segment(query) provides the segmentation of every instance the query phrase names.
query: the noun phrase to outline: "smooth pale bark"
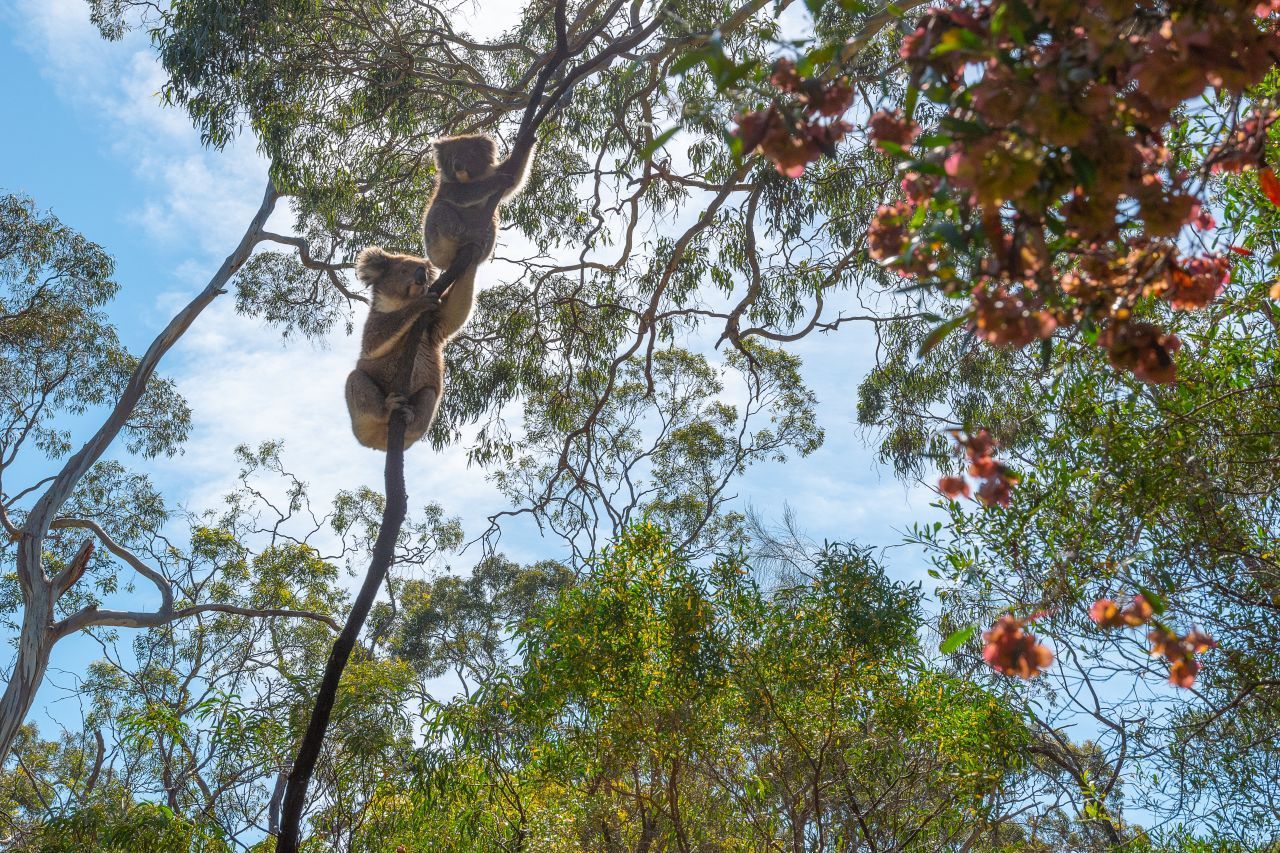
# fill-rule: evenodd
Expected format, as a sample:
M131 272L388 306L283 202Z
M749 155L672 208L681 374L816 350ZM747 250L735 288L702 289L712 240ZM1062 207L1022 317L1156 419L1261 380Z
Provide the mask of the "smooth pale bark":
M24 613L14 668L0 703L0 755L8 756L14 739L24 720L44 676L54 643L53 632L53 599L51 586L47 583L38 583L30 593L24 594Z
M113 541L92 521L60 520L56 516L85 474L109 447L135 410L160 362L200 313L219 295L259 241L280 195L269 180L261 205L234 251L227 257L203 290L169 322L144 354L119 399L97 432L68 461L33 507L21 529L9 532L19 540L16 570L23 597L23 618L14 668L0 700L0 760L6 759L43 679L53 647L63 636L94 625L153 627L210 607L172 610L172 592L166 580ZM60 621L55 620L56 601L78 579L71 566L54 579L46 575L42 558L44 538L53 527L81 527L89 530L102 544L160 587L164 604L157 612L104 611L88 607Z

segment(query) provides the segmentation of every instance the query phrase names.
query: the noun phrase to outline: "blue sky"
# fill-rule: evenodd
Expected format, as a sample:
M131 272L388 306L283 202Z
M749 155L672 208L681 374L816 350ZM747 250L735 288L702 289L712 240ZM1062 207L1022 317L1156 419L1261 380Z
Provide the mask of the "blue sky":
M116 257L121 293L110 312L130 348L139 353L179 307L197 291L235 243L260 199L266 171L250 142L219 152L204 151L182 112L162 109L157 92L163 80L144 39L136 35L118 43L104 43L90 25L83 0L13 0L0 10L0 67L7 132L0 135L0 190L22 192ZM322 347L306 342L282 343L276 333L255 320L238 317L225 297L205 312L162 365L161 372L175 379L194 410L194 431L183 456L136 465L159 484L170 502L197 509L215 506L238 471L231 453L236 444L283 438L286 464L311 485L321 504L338 489L381 483L381 455L354 444L342 400L342 385L358 346L338 331ZM851 539L882 547L897 545L909 524L938 517L929 488L901 483L879 465L855 422L856 386L872 363L874 336L865 325L806 340L793 349L806 360L806 376L820 398L820 421L828 436L824 447L807 459L758 466L736 485L740 509L750 503L767 518L778 520L789 503L813 539ZM412 450L407 463L411 506L439 499L449 513L460 515L470 537L483 530L485 516L506 506L494 488L465 463L462 447L436 455L425 444ZM84 639L58 647L51 678L66 689L98 646ZM502 548L517 559L554 557L559 544L539 541L528 528L503 535ZM919 553L895 547L884 554L888 570L896 577L927 580ZM291 218L283 209L272 219L272 230L288 232ZM52 693L46 689L35 713L38 720ZM462 568L474 558L466 555L452 562ZM80 439L93 424L78 424Z

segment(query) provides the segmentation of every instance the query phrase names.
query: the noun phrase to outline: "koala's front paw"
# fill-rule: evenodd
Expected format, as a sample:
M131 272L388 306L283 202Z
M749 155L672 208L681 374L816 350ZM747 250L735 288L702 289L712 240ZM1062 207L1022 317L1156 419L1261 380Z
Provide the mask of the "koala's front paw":
M427 292L420 298L424 312L438 311L442 303L440 294L435 292Z
M412 418L412 409L409 405L407 396L397 393L391 393L386 396L385 403L385 411L388 416L398 410L407 410L408 419Z

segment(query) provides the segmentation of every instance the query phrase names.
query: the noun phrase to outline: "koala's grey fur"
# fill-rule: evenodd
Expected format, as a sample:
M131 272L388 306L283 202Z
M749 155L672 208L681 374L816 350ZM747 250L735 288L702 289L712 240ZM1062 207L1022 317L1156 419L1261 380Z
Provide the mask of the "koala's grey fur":
M497 165L497 145L490 136L480 134L444 138L436 141L437 179L435 191L424 215L423 228L425 250L430 262L445 270L462 244L473 243L478 247L477 263L488 259L493 252L499 219L494 195L499 203L517 194L523 186L532 153L517 161L510 158Z
M371 310L364 324L360 359L346 381L346 399L355 436L364 446L386 451L389 417L398 408L407 408L406 448L421 438L429 429L444 389L444 344L468 321L473 305L475 273L474 264L448 288L443 297L426 291L438 272L428 260L415 256L390 253L377 246L362 250L356 262L356 276L372 288ZM425 311L436 315L419 343L407 397L401 395L392 387L408 332Z

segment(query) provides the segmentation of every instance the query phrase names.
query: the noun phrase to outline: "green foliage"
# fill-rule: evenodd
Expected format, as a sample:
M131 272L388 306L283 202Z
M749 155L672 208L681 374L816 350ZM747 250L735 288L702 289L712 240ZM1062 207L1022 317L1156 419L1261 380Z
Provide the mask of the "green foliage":
M112 404L125 388L137 361L122 345L102 310L119 291L112 278L114 263L103 249L60 223L53 215L40 215L30 200L14 195L0 195L0 390L3 407L0 417L0 450L8 463L24 445L54 459L70 452L69 433L52 422L60 415L79 415L93 407ZM170 381L156 378L124 427L127 449L144 456L173 455L188 433L190 412Z
M22 764L0 775L0 789L15 839L57 839L51 826L66 828L67 843L109 846L128 832L153 833L157 850L215 850L213 838L241 844L269 822L272 792L288 764L310 711L314 688L333 638L333 628L315 619L262 616L261 611L285 608L340 620L348 596L341 582L340 562L364 563L382 499L371 492L342 494L329 514L313 512L306 486L286 469L279 443L238 449L241 482L216 511L185 515L190 537L186 543L158 531L169 513L149 505L143 485L103 475L87 479L79 507L102 519L173 581L177 608L214 602L248 612L205 611L158 629L134 634L127 655L112 650L88 666L80 691L86 705L85 732L101 731L108 747L95 788L87 782L95 756L78 740L50 744L28 736L17 744ZM388 762L406 767L412 754L413 714L421 688L416 667L406 660L374 653L380 642L376 637L356 654L341 687L333 721L334 742L315 772L316 798L310 817L316 836L340 847L360 823L372 795L384 784ZM406 524L398 551L403 573L461 542L459 523L433 504ZM130 802L164 804L164 810L145 809L112 824L99 805ZM320 529L332 533L340 549L324 556L307 543Z
M395 618L390 650L395 656L411 663L422 677L433 678L449 672L473 673L484 679L498 672L505 661L506 626L520 622L572 581L572 575L564 566L549 562L523 567L496 554L480 561L467 577L443 576L427 581L408 579L398 591L402 614ZM391 619L391 613L379 612L377 619ZM380 628L375 620L375 633Z
M333 286L330 279L303 266L296 255L270 251L261 251L253 255L238 272L236 278L236 308L239 313L259 317L268 323L281 327L282 336L288 337L295 333L308 338L318 338L329 332L339 320L343 320L349 335L353 329L344 292Z
M65 853L88 850L121 853L143 850L159 853L229 853L231 849L220 830L203 817L188 817L165 805L135 799L126 772L116 773L114 768L100 764L106 755L97 752L92 738L65 734L57 741L43 741L33 725L22 729L15 744L18 765L0 772L0 804L6 826L2 837L5 849L33 853Z
M65 457L72 449L70 423L81 415L107 412L128 385L138 361L122 345L105 312L120 288L112 278L115 263L105 251L19 195L0 194L0 465L6 489L0 499L7 520L20 525L31 497L48 481L26 482L40 463ZM169 517L168 508L147 477L130 471L119 459L99 461L78 483L62 514L93 520L122 546L131 547L153 535ZM143 457L173 456L187 436L191 412L170 381L154 376L140 401L123 423L126 450ZM89 560L84 578L58 602L62 614L97 603L122 588L122 574L116 559L101 548ZM85 531L56 527L43 541L44 570L56 573L66 567L85 540ZM0 619L7 621L24 607L17 581L7 570L0 592ZM16 545L5 535L0 552L9 558Z
M158 853L220 853L233 849L214 833L187 820L166 806L148 803L128 804L124 809L105 804L91 806L50 821L33 843L16 849L38 853L77 853L88 849L105 853L130 853L141 850L154 851Z
M816 834L843 843L918 843L928 848L982 829L1002 780L1017 768L1025 733L1013 712L985 691L924 667L917 648L918 592L888 580L862 549L833 544L766 588L741 558L724 558L705 569L683 556L656 526L641 523L632 528L579 579L529 614L515 632L519 657L473 692L438 709L416 787L384 790L355 849L389 849L397 844L446 850L503 850L518 840L540 850L682 845L695 849L757 849Z
M954 442L938 428L945 423L983 425L1007 447L1016 444L1020 437L1044 430L1049 416L1035 401L1040 366L1024 355L987 346L968 333L954 333L929 351L922 361L917 355L930 333L928 317L898 319L884 325L881 338L884 354L858 386L858 421L880 435L878 450L881 461L892 464L901 475L921 475L931 463L945 470L952 467L951 458Z

